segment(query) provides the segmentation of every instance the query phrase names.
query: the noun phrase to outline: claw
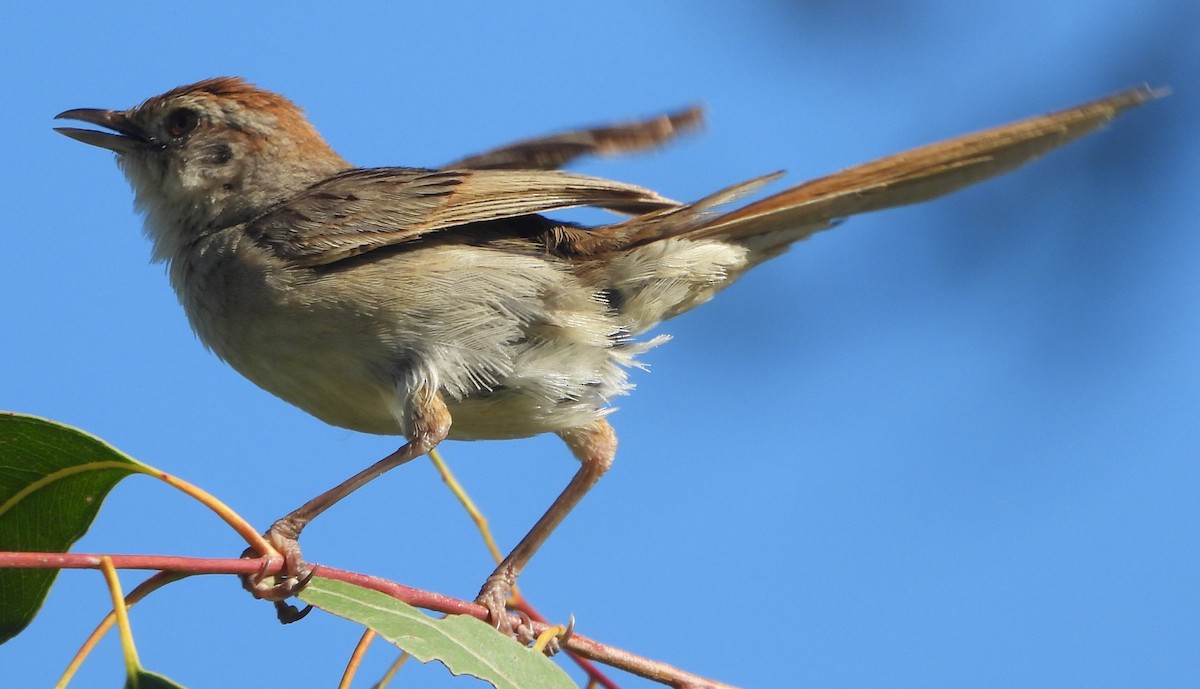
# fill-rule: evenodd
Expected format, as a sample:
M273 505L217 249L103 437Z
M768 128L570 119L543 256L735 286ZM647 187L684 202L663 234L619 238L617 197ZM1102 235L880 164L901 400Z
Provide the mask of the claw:
M576 621L574 615L570 614L567 624L558 637L560 644L564 646L569 642L573 634Z
M301 611L290 605L286 605L282 602L304 589L315 575L316 568L309 566L303 561L298 543L295 538L278 535L273 528L266 535L275 551L265 556L250 548L243 552L242 558L263 558L262 566L257 573L241 577L243 587L257 598L268 600L276 604L277 615L281 622L285 624L297 621L307 614L308 610ZM281 554L284 560L283 572L277 574L269 574Z
M240 575L243 588L257 598L263 597L260 593L266 581L274 577L268 573L276 561L274 554L261 554L252 547L247 547L240 556L243 559L261 559L261 565L256 573ZM266 587L271 588L271 584Z
M533 634L533 620L527 613L519 609L511 611L519 617L521 621L513 631L513 636L523 645L528 645L541 637Z
M566 626L560 625L553 626L539 634L534 634L534 622L527 613L519 609L509 611L506 604L513 587L511 577L502 572L488 577L475 602L489 610L487 619L502 635L514 637L520 644L528 646L532 643L534 649L549 656L555 655L572 635L575 623L573 615ZM512 618L514 614L521 621L514 627Z
M268 561L261 572L257 574L243 576L243 587L256 597L262 599L277 603L281 602L303 590L315 575L315 568L304 566L300 571L278 575L266 575L265 571L270 568L272 562Z

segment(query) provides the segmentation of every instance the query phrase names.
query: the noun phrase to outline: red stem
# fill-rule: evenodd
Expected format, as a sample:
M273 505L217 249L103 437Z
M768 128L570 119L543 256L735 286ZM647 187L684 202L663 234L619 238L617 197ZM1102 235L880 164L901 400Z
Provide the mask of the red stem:
M595 641L574 633L565 646L574 654L680 689L734 689L727 685L689 673L662 662L649 659ZM448 614L465 614L486 620L487 610L474 603L402 585L385 579L318 565L318 576L353 584L381 592L414 606ZM144 555L109 555L115 568L166 571L193 574L248 574L264 571L263 559L202 558ZM0 568L37 569L99 569L101 555L77 553L33 553L0 551ZM282 571L283 563L277 557L265 573L270 574ZM549 625L535 619L533 632L540 633ZM609 680L605 687L614 687Z

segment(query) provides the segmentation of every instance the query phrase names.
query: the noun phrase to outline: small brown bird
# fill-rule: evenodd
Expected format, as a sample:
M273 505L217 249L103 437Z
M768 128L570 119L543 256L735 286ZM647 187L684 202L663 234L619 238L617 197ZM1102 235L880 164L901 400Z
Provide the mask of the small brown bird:
M1061 112L894 155L809 182L722 215L715 209L775 178L775 174L737 185L686 205L633 185L556 170L581 154L631 151L657 145L699 122L699 111L525 141L437 169L354 167L331 149L290 100L235 78L215 78L169 91L126 111L75 109L57 115L111 130L57 129L73 139L114 151L144 213L155 260L167 262L172 284L200 340L252 382L329 423L362 432L406 436L402 448L272 524L267 537L288 562L285 576L254 579L256 593L277 602L304 586L309 572L296 540L309 521L364 483L436 447L444 439L504 439L554 432L564 440L582 466L548 510L487 579L478 597L499 629L527 640L530 633L505 614L505 601L530 557L613 462L617 437L606 419L612 399L630 390L626 369L660 339L637 340L650 327L701 304L752 267L845 216L930 199L1012 169L1160 95L1144 86ZM547 218L542 214L583 205L629 216L612 224L589 228Z

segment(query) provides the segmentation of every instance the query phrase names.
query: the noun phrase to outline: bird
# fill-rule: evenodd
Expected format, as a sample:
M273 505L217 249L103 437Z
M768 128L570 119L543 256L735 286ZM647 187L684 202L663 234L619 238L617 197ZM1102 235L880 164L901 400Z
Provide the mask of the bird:
M562 167L583 155L626 153L655 147L699 125L703 114L695 107L656 117L524 140L436 168L354 166L333 150L290 99L235 77L216 77L169 90L127 110L71 109L56 116L102 128L55 127L73 140L110 150L130 184L157 262L165 263L169 280L200 342L255 384L333 426L406 439L399 449L274 522L265 535L285 563L283 575L251 577L246 585L258 596L279 603L304 587L313 571L299 548L300 532L318 515L372 479L437 447L444 439L491 440L557 433L580 464L567 486L483 584L476 599L499 630L528 643L530 627L506 612L506 600L531 557L613 463L618 439L608 419L614 399L630 392L629 372L643 353L666 339L644 335L660 323L703 303L753 267L855 214L929 200L1017 167L1164 93L1142 85L1072 108L899 153L809 181L728 211L726 207L780 177L775 173L729 186L695 202L681 203L637 185L562 171ZM551 218L550 212L588 206L613 212L613 222L591 226Z

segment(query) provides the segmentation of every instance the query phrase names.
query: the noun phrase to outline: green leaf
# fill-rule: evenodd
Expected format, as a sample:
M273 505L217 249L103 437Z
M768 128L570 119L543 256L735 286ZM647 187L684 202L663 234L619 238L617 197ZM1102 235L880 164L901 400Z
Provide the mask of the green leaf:
M421 662L440 661L455 675L467 674L486 681L498 689L577 689L565 671L544 655L501 635L480 620L464 615L454 615L441 619L432 618L413 607L382 593L343 582L315 577L299 596L304 601L331 613L365 625Z
M0 551L37 552L66 552L89 528L107 494L118 481L131 473L146 471L148 468L95 437L76 429L36 417L5 412L0 414ZM57 570L0 569L0 644L12 638L29 624L42 604L57 575Z

